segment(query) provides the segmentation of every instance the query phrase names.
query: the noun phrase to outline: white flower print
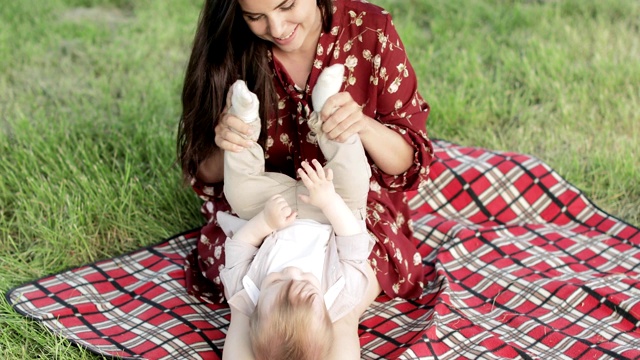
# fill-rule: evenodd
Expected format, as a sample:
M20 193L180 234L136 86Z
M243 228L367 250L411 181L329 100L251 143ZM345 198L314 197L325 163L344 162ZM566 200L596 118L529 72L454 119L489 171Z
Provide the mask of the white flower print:
M398 225L395 223L390 223L389 226L393 233L396 234L398 233Z
M362 54L364 59L368 61L371 61L372 57L371 51L367 49L365 49Z
M340 27L336 26L332 28L330 32L332 36L333 34L334 36L338 34L339 28Z
M400 78L396 78L390 86L389 85L388 91L389 93L393 93L397 92L398 89L401 82Z
M351 48L353 43L352 42L350 39L349 41L348 41L344 44L343 49L344 52L348 52Z
M214 257L219 260L222 253L222 246L216 246L214 249Z
M219 276L216 276L213 280L214 283L218 285L221 283L221 280Z
M384 206L381 205L381 204L377 204L374 206L376 211L380 213L384 213L385 211Z
M398 283L394 283L392 287L394 292L396 293L399 292L400 288L400 284Z
M420 254L417 252L415 252L413 258L413 265L416 266L420 265L422 260Z
M316 59L315 58L313 66L318 69L321 69L323 64L324 63L320 60Z
M269 135L266 141L266 147L267 149L271 147L272 145L273 147L274 142L273 138L270 136Z
M356 81L356 78L350 74L348 79L348 83L351 85L355 85Z
M284 145L288 147L290 149L293 145L293 144L290 139L288 134L284 133L280 135L280 142Z
M324 51L323 46L320 44L318 44L316 53L318 54L316 55L323 55Z
M395 250L395 254L394 257L400 262L404 261L403 260L403 257L401 252L400 249L396 248Z
M206 261L209 265L213 265L215 261L212 257L208 257L206 260Z
M378 212L374 211L373 213L372 211L372 215L374 222L375 223L379 222L381 219L380 214Z
M200 238L200 242L205 245L211 245L210 240L208 237L203 234L201 234Z
M344 65L352 72L357 65L358 61L357 57L353 55L349 55L346 59L345 63Z
M363 22L362 18L365 14L366 16L366 12L363 12L358 15L353 11L352 10L348 12L351 18L351 23L355 23L357 27L358 26L361 26Z
M379 31L378 34L378 41L380 42L381 46L381 52L383 52L387 45L387 43L388 37L381 31Z
M306 137L306 141L311 144L316 144L317 142L317 134L311 131L309 132L308 132Z
M397 68L397 71L405 77L408 77L409 75L408 70L406 66L406 64L402 63L400 64L398 64L396 68Z
M214 196L214 188L209 186L205 186L204 188L203 186L203 193L210 196Z
M378 54L376 54L373 59L374 67L377 71L378 68L380 68L381 62L381 56Z
M397 99L394 105L394 109L397 110L401 108L403 104L401 100Z
M371 77L370 75L370 83L372 83L374 85L378 85L378 79L377 77L372 75Z
M381 78L385 80L388 78L386 67L381 67L380 72L380 76L379 74L380 78Z
M375 193L380 194L381 192L381 187L378 182L374 181L371 181L370 184L370 191L374 191Z

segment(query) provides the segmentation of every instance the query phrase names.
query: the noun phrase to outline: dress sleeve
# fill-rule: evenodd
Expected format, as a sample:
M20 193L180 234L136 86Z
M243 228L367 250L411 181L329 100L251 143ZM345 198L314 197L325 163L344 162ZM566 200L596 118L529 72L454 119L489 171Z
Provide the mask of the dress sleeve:
M413 165L403 174L395 176L384 173L374 165L372 169L373 175L380 184L390 190L405 191L414 190L425 183L428 178L429 168L433 158L433 148L427 134L426 127L427 118L431 110L418 91L418 84L416 75L409 61L403 44L393 24L389 14L384 28L377 30L377 40L376 53L373 58L373 74L371 81L377 88L376 119L399 134L410 144L414 147L414 154Z

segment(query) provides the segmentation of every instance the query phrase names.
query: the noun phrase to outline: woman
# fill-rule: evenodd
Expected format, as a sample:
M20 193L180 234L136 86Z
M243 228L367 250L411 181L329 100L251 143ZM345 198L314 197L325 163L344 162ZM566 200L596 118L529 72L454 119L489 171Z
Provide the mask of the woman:
M343 141L358 132L368 157L372 172L367 208L367 226L376 241L369 260L381 288L388 297L416 298L421 295L423 286L421 260L412 239L408 207L404 191L413 190L425 182L433 155L425 127L429 108L417 91L416 77L389 15L379 7L358 1L340 0L206 0L200 18L186 75L182 97L183 109L178 137L178 154L185 176L205 202L201 210L209 222L202 229L199 243L187 262L187 287L192 294L213 302L223 301L219 273L224 260L223 246L225 237L214 218L215 211L230 210L222 192L223 166L223 151L238 151L251 145L249 125L226 113L226 92L236 79L243 79L260 99L262 128L259 140L265 150L266 171L276 171L294 177L303 160L324 159L305 121L312 112L310 94L322 69L336 63L344 63L347 69L343 91L329 98L321 113L324 130L332 140Z

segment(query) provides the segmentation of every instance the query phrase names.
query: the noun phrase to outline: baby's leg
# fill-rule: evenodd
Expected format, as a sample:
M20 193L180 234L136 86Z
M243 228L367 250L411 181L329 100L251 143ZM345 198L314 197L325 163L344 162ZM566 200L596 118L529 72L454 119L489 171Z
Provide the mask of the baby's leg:
M236 153L228 151L224 151L224 193L233 211L241 218L247 220L253 217L261 211L266 203L273 195L281 194L292 207L296 203L295 190L295 180L283 174L275 173L264 173L264 150L255 142L253 146ZM259 116L259 102L256 95L249 91L244 81L238 80L232 86L229 92L228 99L230 103L229 113L239 118L251 127L253 135L251 140L256 141L261 131L261 122Z
M224 190L225 196L233 211L241 218L247 220L259 213L267 202L273 195L281 194L292 207L296 204L296 181L290 177L281 173L264 172L264 153L261 146L254 144L254 146L237 153L228 151L224 152Z
M320 132L317 137L319 145L327 162L324 167L326 169L332 169L334 177L333 181L336 192L341 196L349 208L361 219L366 218L366 202L369 190L371 171L361 140L357 134L352 135L349 139L342 143L328 139L324 132Z

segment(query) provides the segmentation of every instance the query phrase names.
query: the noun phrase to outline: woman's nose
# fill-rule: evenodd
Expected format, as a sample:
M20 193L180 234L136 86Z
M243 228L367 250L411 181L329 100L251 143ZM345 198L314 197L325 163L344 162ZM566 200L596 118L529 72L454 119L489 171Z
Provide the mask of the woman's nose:
M287 34L282 33L285 31L284 26L284 20L277 16L271 16L268 20L269 32L272 37L280 38L286 36Z

